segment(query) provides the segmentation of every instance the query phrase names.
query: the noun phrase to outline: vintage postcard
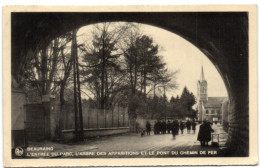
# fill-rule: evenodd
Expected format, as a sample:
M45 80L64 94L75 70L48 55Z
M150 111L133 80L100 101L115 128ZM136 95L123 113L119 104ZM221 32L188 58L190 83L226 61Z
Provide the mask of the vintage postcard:
M67 166L162 166L185 165L254 165L258 163L257 146L257 44L256 19L257 7L253 5L222 5L218 6L55 6L8 6L3 8L3 42L4 152L4 163L6 167Z

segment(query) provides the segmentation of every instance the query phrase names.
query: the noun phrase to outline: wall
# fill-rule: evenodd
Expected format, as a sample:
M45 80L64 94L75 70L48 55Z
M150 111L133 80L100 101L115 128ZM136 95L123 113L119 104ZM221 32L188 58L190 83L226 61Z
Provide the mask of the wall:
M203 118L211 122L213 121L213 118L218 118L218 121L220 121L221 116L220 112L218 115L218 111L221 109L219 108L205 108L204 111L205 117ZM213 115L212 113L212 109L213 110L215 111ZM208 109L208 115L206 112Z
M88 107L85 103L82 106L83 123L84 133L84 137L87 138L98 136L102 136L118 134L129 132L129 125L128 110L129 109L118 106L116 106L112 109L106 110L92 108ZM66 103L68 104L65 104L65 109L64 114L65 112L64 123L64 130L62 130L63 138L66 140L73 140L74 136L75 120L74 106L71 104ZM55 111L59 110L60 106L57 102L56 104ZM78 129L80 128L78 124Z
M56 109L55 103L55 99L51 97L48 95L43 95L41 101L36 103L35 101L33 102L28 102L25 106L25 121L26 125L25 126L27 139L30 140L45 140L43 139L51 140L56 138L57 136L57 127L59 123L59 109ZM26 99L29 100L31 99Z
M82 106L83 124L83 128L87 129L92 128L101 128L122 127L129 127L128 110L129 109L117 106L116 106L112 109L106 110L91 108L86 105L83 104ZM74 106L70 104L66 104L65 110L64 125L65 130L68 129L74 129L75 127L75 119ZM56 103L56 112L59 108L60 110L60 105Z
M221 107L222 117L222 122L221 120L224 130L227 131L228 131L229 115L229 108L228 110L229 105L229 101L227 100L223 102Z
M61 117L60 108L60 103L55 99L47 95L42 97L42 103L28 103L25 105L26 113L21 115L20 118L25 118L26 127L26 133L28 140L42 140L46 139L49 140L53 140L59 138L59 133L60 115ZM83 118L83 129L91 129L92 133L86 137L93 135L101 135L122 133L127 131L121 128L129 128L128 109L117 106L109 110L105 110L90 108L86 105L83 104L82 108ZM65 109L63 113L64 117L63 125L64 130L71 130L75 128L74 117L75 119L74 106L70 104L65 104ZM112 130L100 129L102 128L111 128ZM17 118L15 114L13 119ZM116 128L120 128L120 130L116 130Z
M11 98L12 108L11 113L12 119L11 117L12 124L11 126L12 130L24 130L24 124L25 116L24 105L26 101L25 100L25 93L22 92L12 91Z
M25 124L25 113L24 106L26 99L25 101L25 96L24 92L14 88L12 88L11 99L11 121L12 139L12 147L21 146L25 146L25 133L24 131L25 127L24 122Z
M43 104L26 104L25 107L26 111L25 120L26 125L25 126L26 136L29 141L32 140L41 140L45 139L46 134L46 130L45 128L46 124L45 115L46 115L45 110Z
M236 98L237 99L232 99L230 100L229 113L229 117L228 134L229 138L228 141L228 145L232 151L229 151L235 156L248 156L249 154L249 149L248 151L249 145L249 127L248 122L249 118L248 109L248 99L244 98L240 98L240 99L244 99L244 102Z
M84 129L84 138L90 138L100 136L106 136L120 134L128 133L130 129L127 127L121 127L117 128L118 127L114 128L108 128L92 129ZM62 132L65 140L73 140L74 138L74 129L70 129L68 130L63 130Z

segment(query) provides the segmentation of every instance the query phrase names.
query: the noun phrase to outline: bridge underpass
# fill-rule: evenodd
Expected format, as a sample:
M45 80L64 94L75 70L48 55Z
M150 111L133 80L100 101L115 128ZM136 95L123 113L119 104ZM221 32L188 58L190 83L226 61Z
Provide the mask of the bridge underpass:
M248 64L249 60L248 51L248 14L245 12L228 13L230 12L218 13L189 12L185 13L163 12L149 12L133 13L117 12L111 13L102 12L98 13L11 13L11 25L12 31L11 38L12 48L11 69L12 77L19 83L23 74L23 70L26 58L56 37L61 35L76 28L87 25L102 22L122 21L127 22L136 22L156 26L167 30L179 35L189 41L203 52L213 63L219 72L226 86L230 102L229 125L228 133L229 135L229 147L236 156L248 156L249 152L249 68Z

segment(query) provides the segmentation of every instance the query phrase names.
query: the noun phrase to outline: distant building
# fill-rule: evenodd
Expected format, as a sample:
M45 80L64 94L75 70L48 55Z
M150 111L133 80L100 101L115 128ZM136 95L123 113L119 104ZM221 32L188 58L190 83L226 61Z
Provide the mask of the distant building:
M201 70L201 75L200 79L197 84L197 100L198 116L198 120L201 121L205 120L205 119L212 122L214 121L219 122L223 121L222 117L224 113L226 114L223 110L227 111L226 110L226 108L222 105L226 102L228 102L228 98L226 97L208 97L207 88L207 82L204 75L203 66Z

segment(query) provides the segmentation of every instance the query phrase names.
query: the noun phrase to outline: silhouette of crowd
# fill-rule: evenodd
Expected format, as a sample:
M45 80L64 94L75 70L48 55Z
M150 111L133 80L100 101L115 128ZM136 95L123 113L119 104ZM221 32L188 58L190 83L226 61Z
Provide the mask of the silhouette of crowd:
M185 129L187 129L187 134L190 134L192 129L192 133L195 134L196 130L196 124L195 120L189 120L185 121L179 120L171 120L173 121L168 120L166 124L165 120L157 120L159 121L155 121L154 127L153 132L154 130L154 135L166 134L170 134L171 133L173 137L174 140L179 133L180 130L180 134L183 134ZM201 146L208 146L208 142L211 141L211 132L215 131L211 128L211 123L205 120L204 120L200 127L197 139L201 144ZM141 137L143 137L145 135L150 136L151 134L152 127L150 122L148 120L146 123L145 129L141 129ZM139 128L139 125L136 126Z
M155 122L154 127L154 133L155 135L164 134L168 133L168 134L172 133L174 139L175 137L175 136L179 134L179 130L180 131L182 135L184 133L184 129L187 128L187 132L189 135L191 128L193 131L193 133L195 133L196 127L196 123L197 122L188 120L189 121L183 122L181 119L180 121L176 120L170 121L169 119L167 123L166 124L165 120L159 121L161 120L159 120Z

